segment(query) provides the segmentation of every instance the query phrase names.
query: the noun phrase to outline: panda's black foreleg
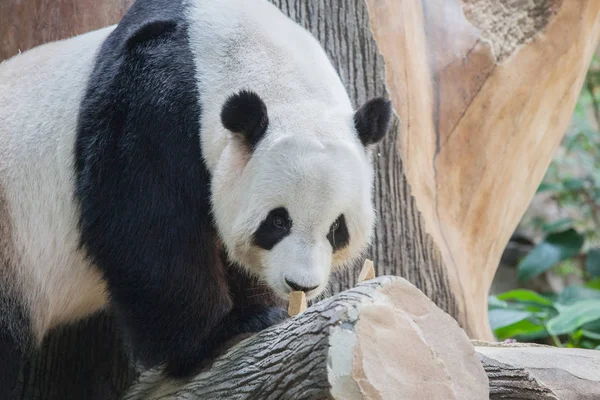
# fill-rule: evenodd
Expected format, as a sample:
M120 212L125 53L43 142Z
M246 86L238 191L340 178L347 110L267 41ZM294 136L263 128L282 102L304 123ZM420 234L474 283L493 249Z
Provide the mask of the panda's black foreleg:
M96 240L88 242L88 250L104 273L116 315L129 341L135 357L148 367L166 364L166 373L173 377L182 378L192 375L222 349L224 344L240 334L257 332L285 318L284 310L261 304L250 306L236 303L232 297L225 268L219 254L215 230L204 220L195 220L196 224L189 224L194 216L174 216L163 221L156 221L150 211L145 217L127 221L127 215L120 214L118 221L114 221L117 230L111 231L107 219L103 219L104 235L92 235ZM121 232L129 233L128 237L120 237Z
M4 286L0 281L0 399L5 400L10 400L18 398L18 393L16 393L20 368L33 347L33 337L28 315L18 296L12 290L6 290L6 283Z
M209 337L198 343L196 351L188 353L187 356L171 360L167 363L166 372L170 376L178 378L184 378L197 371L199 367L217 356L225 350L224 345L232 339L239 335L259 332L282 321L288 317L287 312L282 308L276 306L262 305L253 305L249 307L234 309L224 317L220 324L212 331Z
M17 388L19 370L23 357L23 352L21 348L12 337L6 332L0 332L0 399L5 400L17 399L16 386Z

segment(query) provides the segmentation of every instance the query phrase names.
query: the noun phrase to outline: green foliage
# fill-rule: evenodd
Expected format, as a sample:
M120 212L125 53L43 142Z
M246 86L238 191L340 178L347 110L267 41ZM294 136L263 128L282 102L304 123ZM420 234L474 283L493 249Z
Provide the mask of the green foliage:
M600 290L576 286L568 287L558 295L543 295L530 290L518 289L495 296L490 296L489 303L489 318L491 327L499 340L514 339L525 342L529 341L551 339L556 346L579 347L593 349L600 346Z
M524 285L544 272L550 271L559 275L575 275L582 281L583 285L566 287L562 292L543 294L524 289L517 289L489 298L489 320L495 335L501 340L536 341L551 342L558 346L600 349L600 131L600 61L595 59L587 77L573 116L571 129L567 132L560 148L538 189L538 194L542 193L552 201L560 212L551 219L537 217L528 222L541 237L537 245L518 263L518 279Z
M520 281L527 281L563 261L578 255L584 243L584 237L572 228L562 232L548 234L544 240L540 243L523 259L519 265L518 276Z

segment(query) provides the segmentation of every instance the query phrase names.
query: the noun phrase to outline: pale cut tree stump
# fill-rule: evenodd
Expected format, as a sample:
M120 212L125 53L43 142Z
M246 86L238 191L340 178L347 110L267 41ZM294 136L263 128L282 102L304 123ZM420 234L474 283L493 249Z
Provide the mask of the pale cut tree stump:
M301 314L239 343L215 361L211 369L201 373L188 382L176 382L164 378L158 370L145 372L125 400L192 399L312 399L379 399L475 400L488 398L488 380L470 341L454 319L440 309L419 290L403 278L381 277L362 283L354 288L317 303Z
M539 0L517 1L485 0L366 0L375 39L385 61L387 88L400 119L399 149L407 177L428 231L441 251L446 266L449 283L456 300L457 312L453 314L471 337L488 340L493 337L487 319L487 298L489 289L504 248L531 200L568 125L597 42L600 23L600 0Z

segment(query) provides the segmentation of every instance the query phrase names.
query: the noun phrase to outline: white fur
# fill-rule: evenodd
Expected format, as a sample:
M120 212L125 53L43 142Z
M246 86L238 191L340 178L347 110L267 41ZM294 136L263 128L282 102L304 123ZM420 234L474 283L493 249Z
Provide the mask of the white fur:
M361 254L370 240L374 217L371 193L373 174L370 155L359 142L353 123L353 110L347 94L336 72L316 39L281 13L274 5L262 0L217 0L194 2L189 11L190 39L195 56L203 112L201 117L203 156L213 174L213 209L217 225L231 258L261 277L283 297L290 290L284 282L286 278L305 286L319 286L308 297L317 296L326 286L332 266L344 265ZM270 127L252 155L220 123L221 108L227 97L242 89L249 89L257 93L267 105ZM260 251L251 245L252 234L272 208L286 207L293 221L292 233L270 251ZM346 218L351 240L348 248L342 251L332 260L332 249L326 237L330 226L342 212Z
M0 217L10 218L12 227L8 257L24 293L32 313L35 331L39 339L53 326L82 317L101 308L106 302L104 285L97 270L92 268L78 249L77 213L74 198L74 177L73 158L77 113L93 64L95 54L104 39L112 29L111 27L61 42L51 43L13 57L0 65L0 187L8 204L8 214Z

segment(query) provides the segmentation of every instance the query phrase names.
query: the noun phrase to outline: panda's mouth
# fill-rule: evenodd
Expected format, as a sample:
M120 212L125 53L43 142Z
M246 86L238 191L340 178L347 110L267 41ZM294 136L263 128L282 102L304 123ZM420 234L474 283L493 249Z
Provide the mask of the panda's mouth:
M304 292L307 300L311 300L316 298L322 294L324 290L324 285L302 286L293 284L291 285L287 282L284 281L280 288L284 290L275 290L283 300L288 300L291 292Z

